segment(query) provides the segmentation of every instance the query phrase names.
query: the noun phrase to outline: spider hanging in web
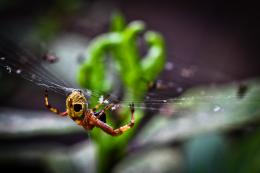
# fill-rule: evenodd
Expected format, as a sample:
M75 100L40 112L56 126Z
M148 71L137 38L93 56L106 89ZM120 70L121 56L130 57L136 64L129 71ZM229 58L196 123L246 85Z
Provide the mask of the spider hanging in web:
M89 130L93 129L94 127L98 127L108 134L113 136L117 136L122 134L134 126L134 105L133 103L129 105L131 114L131 119L129 123L121 127L115 129L110 126L106 123L106 112L115 108L116 104L112 102L111 103L107 101L108 97L107 97L93 108L92 109L88 107L88 100L86 96L88 95L85 91L78 89L70 88L65 82L48 71L41 63L41 59L29 52L15 44L11 41L2 37L0 40L0 67L9 73L17 75L45 89L45 105L50 111L55 113L61 116L67 116L67 115L79 125L83 127L84 129ZM66 100L66 112L60 112L57 108L53 107L49 104L48 94L47 89L51 90L58 93L67 95ZM52 62L53 58L49 59L44 59ZM99 110L100 106L105 107ZM55 57L49 55L47 57Z
M75 89L70 93L66 99L66 110L65 112L61 112L56 108L52 107L49 103L47 90L46 89L45 96L45 106L51 111L61 116L67 116L67 115L79 125L83 127L87 130L91 130L95 127L99 127L100 128L105 132L113 136L117 136L120 135L134 126L134 105L133 103L129 105L131 113L131 120L129 124L123 126L116 129L114 129L106 123L105 118L106 114L105 112L107 111L115 105L114 103L110 103L105 106L104 108L99 111L95 111L102 105L103 105L106 100L101 102L98 104L93 108L88 108L88 103L86 98L82 92L81 90Z

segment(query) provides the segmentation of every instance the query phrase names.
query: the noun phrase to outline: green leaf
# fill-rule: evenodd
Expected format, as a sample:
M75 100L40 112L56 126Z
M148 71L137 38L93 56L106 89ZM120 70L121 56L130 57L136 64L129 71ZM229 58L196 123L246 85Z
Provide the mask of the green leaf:
M239 85L235 84L229 84L212 87L203 87L191 89L174 102L167 106L168 109L173 112L171 118L168 118L162 114L155 116L151 122L147 124L146 128L139 135L137 141L137 145L144 146L148 144L151 145L158 145L167 143L178 142L195 137L196 136L213 132L226 132L241 128L249 124L260 122L260 80L252 80L244 82L247 86L248 90L242 98L238 94Z

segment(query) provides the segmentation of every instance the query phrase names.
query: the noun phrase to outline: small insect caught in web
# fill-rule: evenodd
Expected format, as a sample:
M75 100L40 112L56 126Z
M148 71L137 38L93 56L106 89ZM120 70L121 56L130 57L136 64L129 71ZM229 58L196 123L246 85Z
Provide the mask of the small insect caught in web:
M50 63L55 63L60 59L58 57L53 54L47 53L45 53L42 57L43 60Z

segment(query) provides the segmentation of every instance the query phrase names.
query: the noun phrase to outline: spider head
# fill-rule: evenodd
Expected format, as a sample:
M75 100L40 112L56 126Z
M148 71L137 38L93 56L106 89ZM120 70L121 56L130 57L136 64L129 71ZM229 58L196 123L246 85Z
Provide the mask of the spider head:
M84 117L84 115L88 105L87 104L87 100L82 91L80 90L74 90L67 96L66 103L66 109L68 114L74 121L78 120L82 120Z

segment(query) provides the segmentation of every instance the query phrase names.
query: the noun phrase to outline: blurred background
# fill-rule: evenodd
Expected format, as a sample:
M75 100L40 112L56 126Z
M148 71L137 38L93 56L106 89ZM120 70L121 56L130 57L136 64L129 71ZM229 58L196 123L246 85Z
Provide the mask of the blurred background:
M134 133L124 144L117 146L125 153L115 158L112 153L116 150L110 149L106 157L101 157L98 153L101 140L92 139L91 135L75 124L68 118L61 118L46 111L43 101L44 90L18 76L8 74L6 70L0 70L0 169L10 172L21 170L28 172L162 172L260 172L260 154L258 148L260 141L259 130L260 116L260 90L259 84L260 64L258 52L259 38L259 7L252 2L242 3L238 2L234 3L215 1L198 1L190 3L160 0L150 2L144 1L66 0L50 0L38 2L31 0L24 1L12 0L1 0L0 5L0 34L17 42L14 43L22 47L30 47L32 52L40 56L47 52L53 54L59 58L57 63L46 65L50 72L67 81L73 86L77 86L76 76L81 65L87 57L89 45L93 39L110 31L111 16L118 11L123 15L127 23L138 20L145 22L145 30L151 30L160 33L164 39L166 60L164 67L157 79L164 86L162 90L156 88L147 93L142 107L144 114ZM63 111L65 108L65 96L50 91L51 103ZM136 42L142 58L149 49L141 33ZM157 100L167 100L158 104L154 104ZM108 141L107 145L114 145Z

